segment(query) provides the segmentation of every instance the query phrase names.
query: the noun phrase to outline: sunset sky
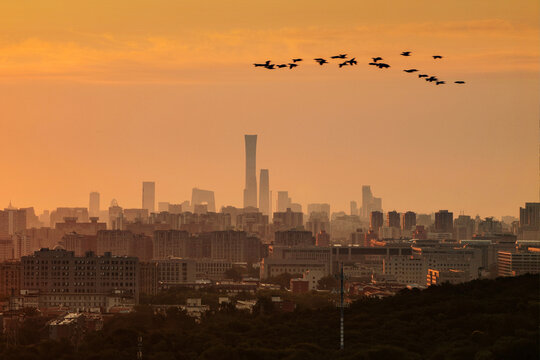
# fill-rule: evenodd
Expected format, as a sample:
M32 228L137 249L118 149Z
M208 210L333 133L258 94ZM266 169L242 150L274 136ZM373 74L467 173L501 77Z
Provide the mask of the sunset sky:
M35 207L40 211L61 206L88 206L88 192L100 191L102 209L115 197L123 208L141 207L141 181L156 181L156 200L178 203L190 198L192 187L215 190L217 205L241 206L244 183L244 134L258 134L257 167L270 169L270 186L273 191L288 190L291 197L305 207L308 202L330 202L333 211L348 210L350 200L361 201L361 185L370 184L375 195L383 198L383 210L430 212L443 209L483 216L518 215L518 207L526 201L539 201L540 37L540 4L539 0L365 1L356 0L198 1L104 1L0 1L0 149L3 165L0 180L0 206ZM326 57L344 52L358 59L358 66L339 69L336 61L322 67L309 60L297 68L270 71L252 66L253 62L287 62L293 57ZM412 67L447 81L446 86L435 86L401 70ZM393 67L382 71L367 64L372 56L381 56ZM398 55L406 49L414 54L408 58ZM466 85L454 85L453 80L466 80ZM433 61L434 54L444 55L442 60Z

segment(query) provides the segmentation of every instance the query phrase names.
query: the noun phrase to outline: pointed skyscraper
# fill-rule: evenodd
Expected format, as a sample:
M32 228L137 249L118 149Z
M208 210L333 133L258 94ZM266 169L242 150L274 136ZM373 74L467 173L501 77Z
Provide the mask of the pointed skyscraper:
M256 151L257 135L245 135L245 147L246 165L245 174L246 176L244 192L244 199L243 203L244 207L257 207L257 190L256 167Z

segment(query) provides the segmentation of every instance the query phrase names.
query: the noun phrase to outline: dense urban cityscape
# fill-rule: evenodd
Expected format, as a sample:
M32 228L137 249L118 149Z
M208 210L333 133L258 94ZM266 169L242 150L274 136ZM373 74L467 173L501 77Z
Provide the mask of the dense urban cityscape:
M254 1L139 0L0 1L0 249L0 360L540 360L540 46L540 1L417 0L359 1L294 0Z
M102 209L99 192L90 192L88 207L61 207L36 215L33 208L17 208L11 205L0 212L0 290L4 333L15 332L25 309L33 308L49 319L46 325L50 339L71 339L79 327L98 329L105 315L129 313L142 303L152 304L155 311L178 307L197 320L226 303L245 312L253 312L258 306L257 293L275 291L270 300L284 312L294 311L298 305L294 299L279 294L284 290L294 295L319 292L328 296L326 302L345 307L358 298L383 298L395 295L403 289L422 289L445 283L458 284L478 279L491 279L540 273L540 202L531 202L516 210L520 217L507 216L501 219L473 217L440 209L431 214L418 214L413 211L384 211L382 198L374 196L369 184L362 186L362 200L350 202L350 212L332 212L329 203L309 203L305 214L301 205L294 202L288 191L277 191L275 212L273 206L269 169L257 169L256 158L257 135L245 135L245 180L243 208L224 206L217 212L214 191L193 188L191 200L180 203L158 202L156 207L156 184L150 180L142 183L142 208L124 209L114 199L107 209ZM181 303L160 300L161 296L176 289L199 295L210 289L219 295L209 301L204 296L184 298ZM344 281L344 303L337 303L338 279L340 273Z

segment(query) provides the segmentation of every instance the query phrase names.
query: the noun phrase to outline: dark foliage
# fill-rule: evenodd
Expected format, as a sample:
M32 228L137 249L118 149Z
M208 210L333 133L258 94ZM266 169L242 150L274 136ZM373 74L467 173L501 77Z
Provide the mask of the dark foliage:
M174 309L162 315L154 315L150 307L141 305L134 313L116 316L107 323L102 331L89 334L76 348L66 342L38 341L32 329L42 326L35 322L27 324L20 345L8 347L4 339L1 344L0 359L12 360L27 359L110 359L119 360L136 358L137 336L143 334L144 359L166 360L210 359L214 360L243 359L269 360L274 359L357 359L374 360L397 359L423 359L444 360L459 359L490 360L539 358L539 296L540 279L537 274L512 278L501 278L494 280L479 280L459 285L444 285L432 287L424 291L406 290L393 297L381 300L363 299L355 302L345 313L346 349L339 352L339 310L327 305L320 308L298 307L294 313L282 313L272 304L267 295L262 296L252 315L229 307L205 317L198 323L181 311Z

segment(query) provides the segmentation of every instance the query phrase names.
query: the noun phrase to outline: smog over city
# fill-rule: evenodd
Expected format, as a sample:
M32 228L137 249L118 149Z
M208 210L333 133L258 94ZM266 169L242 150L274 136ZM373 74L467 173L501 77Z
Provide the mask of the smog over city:
M0 148L4 165L0 185L0 359L486 359L536 359L540 358L540 2L532 0L452 1L258 1L39 0L0 2Z

